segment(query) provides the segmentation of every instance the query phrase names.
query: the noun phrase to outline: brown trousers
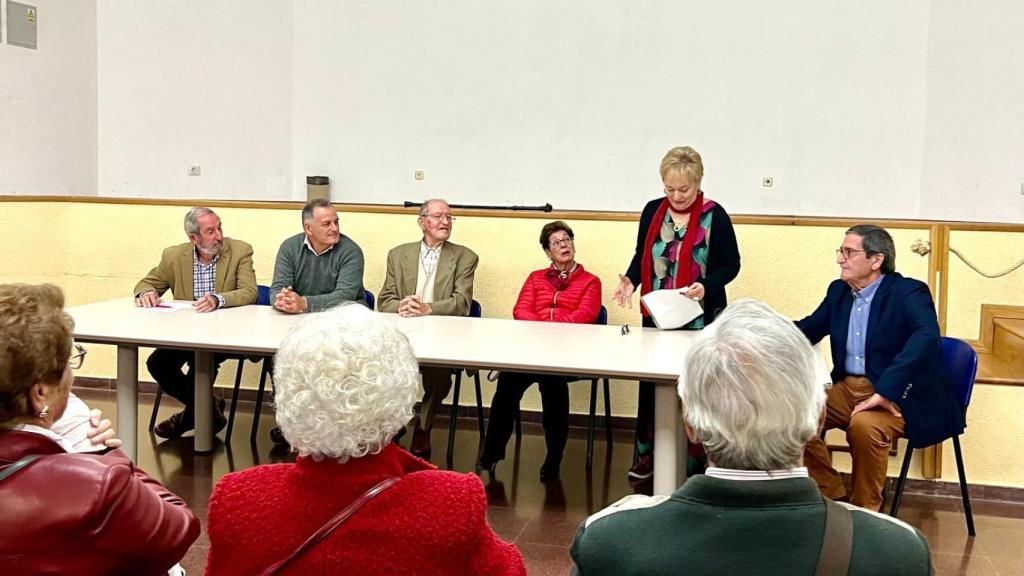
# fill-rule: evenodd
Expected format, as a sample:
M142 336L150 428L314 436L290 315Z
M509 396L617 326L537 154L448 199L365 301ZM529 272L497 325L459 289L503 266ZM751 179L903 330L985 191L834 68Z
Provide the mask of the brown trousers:
M851 414L856 405L872 396L875 392L872 383L865 377L847 376L844 380L835 384L829 391L827 396L825 430L840 428L845 430L852 460L852 493L849 498L850 503L878 512L882 503L882 489L886 478L890 446L904 433L904 420L881 407L859 413L851 418ZM804 462L810 475L816 482L823 495L834 500L844 496L846 491L839 474L832 465L831 458L824 441L816 437L807 443L804 453Z
M423 367L421 371L424 394L421 401L418 427L428 431L432 429L437 411L443 400L447 397L452 386L452 370L448 368Z

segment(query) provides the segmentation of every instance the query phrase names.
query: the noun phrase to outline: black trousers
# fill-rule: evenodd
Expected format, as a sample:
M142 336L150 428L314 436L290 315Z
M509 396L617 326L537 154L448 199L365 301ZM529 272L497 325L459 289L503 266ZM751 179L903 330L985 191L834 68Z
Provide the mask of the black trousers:
M146 364L150 373L163 391L184 404L186 414L191 415L194 409L195 354L191 351L157 348L148 358ZM221 363L231 356L220 354L214 354L211 379L215 380ZM183 366L187 366L187 371L182 371Z
M547 453L546 462L560 463L568 437L569 408L568 385L570 378L524 373L502 372L499 377L496 390L490 406L490 418L488 424L482 459L493 462L504 459L506 447L513 430L516 413L524 393L534 382L538 382L542 400L543 424Z

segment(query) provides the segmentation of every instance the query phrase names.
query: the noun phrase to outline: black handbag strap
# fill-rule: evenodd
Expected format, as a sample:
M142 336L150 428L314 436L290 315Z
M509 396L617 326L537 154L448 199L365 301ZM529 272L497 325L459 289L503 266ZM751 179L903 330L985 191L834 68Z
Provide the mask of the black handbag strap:
M0 467L0 482L6 479L29 465L35 461L43 457L43 455L28 455L10 464Z
M401 477L390 477L376 484L347 506L326 523L288 556L272 565L261 572L259 576L271 576L283 570L285 566L306 552L325 538L373 498L399 481Z
M821 550L815 576L847 576L851 556L853 539L852 516L849 509L828 499L824 499L827 512Z

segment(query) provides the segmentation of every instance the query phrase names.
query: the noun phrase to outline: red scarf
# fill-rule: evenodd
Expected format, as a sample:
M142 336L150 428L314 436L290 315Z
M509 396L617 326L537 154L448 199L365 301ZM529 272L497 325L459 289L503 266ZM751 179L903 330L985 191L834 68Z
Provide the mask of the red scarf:
M692 265L692 251L704 203L704 196L700 191L687 210L682 211L690 215L676 264L676 273L670 286L662 286L662 288L679 288L689 286L695 279L690 277ZM641 265L641 296L650 292L652 288L653 264L652 250L654 243L659 236L665 217L670 205L667 196L656 210L646 235ZM641 311L643 316L649 316L649 312L641 301Z

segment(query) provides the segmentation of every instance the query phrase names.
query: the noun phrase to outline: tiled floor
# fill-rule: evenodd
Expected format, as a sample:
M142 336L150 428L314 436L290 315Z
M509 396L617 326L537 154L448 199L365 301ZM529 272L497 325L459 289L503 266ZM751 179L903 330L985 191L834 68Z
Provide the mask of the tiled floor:
M508 458L499 464L494 478L483 475L490 502L488 515L491 525L501 537L518 545L531 575L568 574L571 564L568 549L579 523L591 513L633 492L650 492L650 482L630 485L625 475L632 458L631 435L617 434L611 450L607 450L601 433L596 441L593 470L588 474L584 466L586 446L585 431L573 429L562 468L562 483L550 486L539 483L538 473L545 451L539 427L526 424L518 448L514 439L509 443ZM936 575L1024 575L1024 504L973 500L977 538L968 538L959 499L906 494L899 517L921 530L930 542ZM203 521L212 485L225 473L258 464L290 460L288 452L272 445L266 433L273 425L273 416L264 414L256 447L248 444L252 413L241 406L231 444L217 440L213 454L201 456L192 454L192 436L165 442L147 433L140 435L139 464L189 503ZM461 422L451 469L472 472L479 440L474 420ZM205 529L182 563L192 576L203 573L208 544ZM114 393L88 390L79 394L89 403L112 415L114 411ZM445 469L446 423L440 420L433 434L434 463ZM152 399L145 396L140 403L139 417L140 429L147 427ZM177 409L172 399L161 406L161 417L169 416Z

